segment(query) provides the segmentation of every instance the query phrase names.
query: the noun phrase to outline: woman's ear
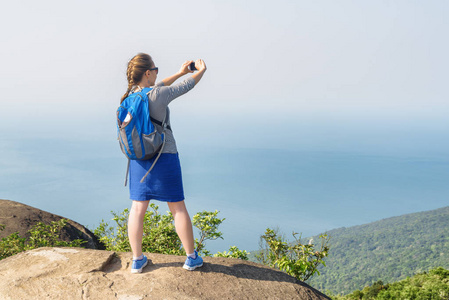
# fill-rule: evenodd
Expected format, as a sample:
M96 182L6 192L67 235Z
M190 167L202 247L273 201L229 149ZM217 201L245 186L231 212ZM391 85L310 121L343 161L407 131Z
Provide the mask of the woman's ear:
M150 72L151 74L150 70L147 70L145 73L146 76L150 76Z

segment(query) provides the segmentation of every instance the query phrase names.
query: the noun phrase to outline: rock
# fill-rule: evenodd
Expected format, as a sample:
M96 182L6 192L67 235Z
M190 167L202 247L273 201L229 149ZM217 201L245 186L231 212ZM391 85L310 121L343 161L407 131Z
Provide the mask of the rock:
M18 232L20 236L28 238L29 237L28 230L30 230L32 226L39 222L43 222L45 224L49 224L53 221L58 221L63 218L63 217L14 201L0 199L0 224L5 225L5 229L0 232L0 239L9 235L15 232ZM82 246L92 249L105 249L104 245L98 240L92 232L80 224L72 220L68 219L67 225L62 230L60 239L68 242L77 239L85 240L87 242Z
M118 253L107 251L78 248L38 248L12 256L0 261L0 300L34 299L176 299L330 299L322 293L286 274L277 270L251 262L235 259L206 257L202 268L192 271L182 269L185 257L179 256L145 253L151 261L141 274L130 274L131 253Z

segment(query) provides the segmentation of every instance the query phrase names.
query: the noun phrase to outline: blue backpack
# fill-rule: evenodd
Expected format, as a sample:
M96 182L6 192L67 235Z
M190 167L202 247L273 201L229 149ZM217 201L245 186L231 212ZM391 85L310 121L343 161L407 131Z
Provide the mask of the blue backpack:
M125 98L117 110L117 122L118 140L122 151L128 159L128 163L125 182L126 187L129 169L129 160L146 160L158 155L151 167L142 179L141 184L154 166L162 152L165 142L164 133L159 133L155 127L150 116L149 101L147 94L152 88L145 88L138 92L134 93ZM161 123L157 122L165 129L165 120Z

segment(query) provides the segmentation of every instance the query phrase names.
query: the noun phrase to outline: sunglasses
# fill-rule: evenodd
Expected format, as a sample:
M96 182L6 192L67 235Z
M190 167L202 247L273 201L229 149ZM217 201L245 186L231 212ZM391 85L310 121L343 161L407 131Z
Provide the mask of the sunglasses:
M151 71L156 70L156 74L158 74L158 67L154 67L156 68L150 68L149 70Z

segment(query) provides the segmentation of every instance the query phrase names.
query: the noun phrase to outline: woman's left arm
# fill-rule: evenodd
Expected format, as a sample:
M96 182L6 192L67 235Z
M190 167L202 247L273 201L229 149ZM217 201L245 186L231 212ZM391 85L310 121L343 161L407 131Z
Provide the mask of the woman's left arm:
M165 86L169 86L172 84L178 79L183 76L189 73L193 73L193 71L189 70L188 66L194 61L187 61L183 63L180 69L177 73L162 80L163 85Z

